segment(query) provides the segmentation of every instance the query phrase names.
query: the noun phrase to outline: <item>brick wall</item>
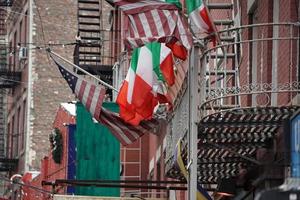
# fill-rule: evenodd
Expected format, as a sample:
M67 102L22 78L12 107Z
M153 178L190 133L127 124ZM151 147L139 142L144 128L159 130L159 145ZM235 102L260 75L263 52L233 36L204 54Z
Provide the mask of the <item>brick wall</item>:
M166 147L167 141L166 143L167 124L163 123L160 128L160 133L157 135L149 135L149 149L148 162L147 162L149 166L147 174L148 179L159 181L163 181L167 180L165 173L166 149L167 145ZM152 190L148 190L148 197L159 198L163 198L167 197L167 192L169 191L164 190L154 189Z
M261 41L259 42L254 42L244 43L242 46L242 60L240 68L240 80L241 86L255 83L255 78L257 83L272 83L272 69L274 66L272 60L275 57L272 55L273 47L273 41ZM290 40L280 40L278 43L278 54L276 55L277 61L277 83L280 84L288 83L296 80L297 64L297 43ZM241 15L242 25L245 25L253 23L273 23L273 1L269 0L265 1L257 1L257 6L252 13L247 13L247 3L241 4ZM297 21L297 10L298 6L296 1L289 0L279 1L279 22L293 22ZM265 27L248 28L242 30L242 40L248 40L255 39L252 33L255 28L256 30L256 38L260 39L273 37L273 30L274 26ZM246 97L242 97L242 105L254 105L254 99L258 105L270 105L271 101L270 100L271 95L261 94L263 95L250 95ZM292 36L296 37L297 32L294 28L291 32L290 26L279 26L279 37L288 37ZM277 105L287 105L291 100L292 96L286 93L278 94ZM253 53L257 55L256 64L252 62ZM252 52L253 45L257 45L256 51ZM254 66L256 69L256 73L251 73Z
M34 50L32 60L33 58L32 75L32 95L31 116L30 147L30 155L29 161L32 169L38 169L41 158L48 153L46 147L48 142L47 138L52 128L52 123L54 119L54 114L59 102L73 100L74 98L66 82L59 73L56 66L53 63L47 56L44 50ZM33 42L39 45L51 43L65 43L74 42L77 31L77 0L53 0L49 1L45 0L35 0L36 4L34 6L34 19ZM74 46L58 46L53 48L54 51L72 61L73 50Z
M26 124L27 102L27 98L28 64L27 60L19 60L19 54L20 46L26 46L25 42L28 42L28 33L26 32L26 28L28 24L28 6L27 1L23 0L18 2L21 7L18 7L15 5L11 8L15 11L9 15L7 22L8 31L7 35L8 49L8 53L7 57L8 63L7 69L16 71L21 72L21 82L16 84L16 87L11 88L8 92L7 105L7 124L6 155L11 158L19 158L18 172L23 172L24 168L25 156L25 140Z
M68 128L67 124L75 124L76 120L74 116L67 111L64 107L60 106L55 117L55 119L52 126L59 129L61 131L63 144L63 155L60 164L55 163L52 157L49 140L47 140L47 145L43 147L48 152L43 158L40 162L40 166L41 170L39 175L33 179L28 180L27 184L46 190L51 191L52 188L48 186L42 186L42 181L54 181L57 179L66 179L67 177L68 155L68 133L69 135ZM24 200L37 199L48 199L49 196L38 191L31 189L27 187L24 187ZM65 187L57 189L57 193L63 194L66 192Z
M299 68L297 65L297 55L299 52L297 53L296 41L284 40L286 41L279 41L278 56L278 83L286 83L296 79L297 66ZM299 6L296 1L288 0L280 1L279 7L280 11L279 16L279 22L297 22L297 15ZM278 94L278 104L287 104L292 100L290 95L283 94ZM287 27L279 29L279 36L286 37L290 35L290 29ZM297 37L294 31L293 36Z
M121 177L122 180L146 180L147 178L149 163L148 164L149 152L149 135L145 135L132 144L125 147L123 145L121 148L121 162L123 170L123 173ZM125 188L126 189L121 189L121 195L127 195L130 193L135 193L140 194L140 192L146 192L147 190L136 189L128 188L129 189Z

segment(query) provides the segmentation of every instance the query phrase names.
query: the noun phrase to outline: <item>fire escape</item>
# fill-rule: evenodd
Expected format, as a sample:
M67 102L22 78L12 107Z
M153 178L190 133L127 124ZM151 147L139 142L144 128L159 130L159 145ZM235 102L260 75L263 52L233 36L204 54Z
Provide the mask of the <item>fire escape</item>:
M199 78L200 82L200 120L198 124L198 180L204 184L208 184L212 189L223 180L228 179L234 180L242 171L246 171L248 177L256 169L265 169L264 175L266 180L274 178L273 169L267 167L256 155L263 150L268 149L272 149L276 139L282 134L282 130L280 129L291 116L299 111L299 107L282 105L271 106L273 93L285 93L290 97L296 94L291 91L299 91L297 83L292 81L281 86L270 83L265 77L269 75L263 63L266 63L263 49L272 36L266 33L273 28L274 24L252 24L244 27L240 24L238 11L239 7L235 0L230 3L208 3L207 5L211 13L216 12L221 14L224 18L214 20L215 25L218 27L218 31L221 41L216 47L210 46L202 52L202 56L200 60L200 74ZM250 72L253 79L246 80L244 75L242 80L239 76L247 74L247 68L245 56L246 52L241 51L246 47L252 49L255 55L260 56L260 66L254 66L258 70ZM297 28L295 24L289 23L274 25L287 34L281 37L286 37L289 43L293 42L293 34ZM259 32L260 36L253 37L249 40L241 36L244 31L252 32ZM280 167L273 165L278 170L282 170ZM256 175L257 180L260 180L259 175ZM258 53L258 47L262 48ZM287 162L281 160L280 163ZM240 70L243 65L243 71ZM250 57L248 61L251 62ZM256 50L253 49L257 46Z
M7 59L9 52L8 46L6 44L6 26L5 21L7 17L7 13L5 9L1 9L0 12L0 171L9 171L14 170L17 164L18 159L12 159L7 157L6 147L7 143L7 138L6 121L7 117L6 111L7 105L6 103L8 90L13 88L18 85L18 81L20 81L21 77L21 72L12 71L9 67L7 63ZM0 7L7 7L12 5L12 0L2 0L0 3Z
M102 15L102 10L104 7L104 2L101 0L78 0L78 33L77 44L74 51L74 63L85 70L92 74L97 76L104 81L112 85L112 60L110 56L109 31L105 27L104 21Z
M220 17L219 19L214 18L214 22L217 27L220 41L215 47L207 37L202 40L205 45L196 47L194 56L199 67L198 80L197 84L199 99L198 112L199 118L197 122L198 131L197 168L198 183L213 193L225 182L232 185L239 184L240 188L245 189L241 195L247 196L252 191L247 191L247 185L255 187L265 181L283 180L283 166L289 162L285 143L287 142L285 138L289 131L284 128L291 117L300 111L299 105L279 103L272 105L273 96L283 96L291 101L299 92L299 82L294 78L292 65L288 65L290 72L288 82L282 83L274 83L266 78L271 76L267 69L266 47L276 40L282 40L291 47L286 56L290 56L291 62L293 53L298 52L291 45L299 42L299 38L294 38L299 32L298 24L290 22L260 24L256 23L244 25L240 24L239 14L237 1L228 1L221 3L217 3L208 0L207 6L211 14ZM172 164L172 158L166 162L167 175L172 178L183 179L182 174ZM183 160L188 165L188 146L187 137L184 137ZM285 34L274 36L267 33L274 28L279 32ZM243 176L243 182L234 182ZM252 59L245 49L251 51ZM283 156L279 158L275 157L276 153ZM281 144L275 143L279 141L283 142ZM270 159L265 161L262 157ZM251 59L256 60L253 64ZM250 33L250 36L245 33Z

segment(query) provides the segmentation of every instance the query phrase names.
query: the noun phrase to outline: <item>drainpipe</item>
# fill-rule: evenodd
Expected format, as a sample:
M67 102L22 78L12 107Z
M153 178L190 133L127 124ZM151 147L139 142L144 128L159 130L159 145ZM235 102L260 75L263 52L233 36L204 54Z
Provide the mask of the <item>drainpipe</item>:
M26 129L26 133L25 148L26 149L25 154L25 172L30 170L30 147L31 143L30 139L31 127L31 105L33 105L32 98L32 50L31 50L33 46L32 44L33 40L33 0L28 0L29 6L29 30L28 39L29 43L28 48L29 49L28 54L28 77L27 96L27 114L26 118L27 120L26 125L27 125Z
M193 46L190 52L189 64L188 79L189 108L190 112L189 113L189 129L188 138L189 160L187 168L189 170L188 187L188 200L195 200L197 191L197 148L198 150L197 143L198 139L197 126L196 122L197 122L198 107L197 103L200 102L198 88L197 89L198 77L198 67L197 63L195 59L195 55L199 55L199 47L195 47Z
M278 54L279 44L278 40L274 39L272 42L272 85L273 85L277 87L278 83ZM278 0L274 0L273 3L273 22L275 23L279 23L279 9L280 1ZM276 93L272 93L271 96L271 106L277 106L278 100L278 94ZM273 38L278 38L279 36L279 26L275 25L273 25Z

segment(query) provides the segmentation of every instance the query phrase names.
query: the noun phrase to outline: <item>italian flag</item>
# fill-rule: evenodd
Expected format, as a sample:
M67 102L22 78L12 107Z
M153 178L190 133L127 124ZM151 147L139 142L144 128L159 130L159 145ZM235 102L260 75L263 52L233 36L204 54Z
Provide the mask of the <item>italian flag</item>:
M186 0L186 4L189 17L192 23L198 28L199 28L201 33L209 33L207 34L214 32L213 25L208 13L208 12L202 0Z
M169 3L176 5L179 9L182 9L182 5L180 1L178 0L161 0L161 1Z
M133 125L138 125L141 120L152 118L154 107L159 103L170 103L169 99L166 95L165 83L170 86L174 84L173 57L170 49L159 43L150 43L143 47L134 49L132 56L129 70L117 97L117 102L120 107L120 115L123 120Z

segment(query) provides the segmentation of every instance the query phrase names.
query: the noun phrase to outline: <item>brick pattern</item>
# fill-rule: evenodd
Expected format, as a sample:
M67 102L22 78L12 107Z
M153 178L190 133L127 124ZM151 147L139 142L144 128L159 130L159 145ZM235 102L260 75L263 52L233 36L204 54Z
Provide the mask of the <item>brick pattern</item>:
M6 156L10 158L19 158L19 164L15 172L10 173L21 173L24 171L25 155L25 140L26 124L27 102L27 97L28 65L27 60L22 60L20 61L18 56L20 48L18 46L18 42L23 47L28 40L28 35L26 27L28 24L28 18L27 14L28 6L26 0L22 0L17 2L19 6L15 5L11 8L14 12L8 13L10 14L6 22L7 24L7 31L8 53L8 69L22 72L21 77L21 82L17 84L17 86L13 88L8 91L7 102L7 119L6 121L7 125L6 152Z
M74 97L65 81L62 77L53 63L47 56L44 50L34 50L33 55L32 82L33 86L32 91L33 96L32 97L33 103L31 109L31 121L30 146L31 151L30 164L33 169L38 169L40 161L43 156L47 154L47 149L43 147L46 147L48 142L47 139L52 127L52 123L54 119L54 114L57 108L59 102L64 102L74 100ZM77 31L77 0L54 0L50 1L44 0L35 0L36 4L34 8L34 25L35 29L33 33L33 42L37 44L60 43L65 43L74 42ZM73 50L74 46L58 46L52 49L72 62ZM42 23L39 17L40 14L42 21Z
M165 175L165 162L167 158L166 157L166 150L168 149L164 149L164 140L166 136L167 124L163 124L165 125L162 125L160 134L158 136L150 135L149 138L149 164L152 159L153 161L153 169L148 171L148 176L150 179L150 173L154 173L153 174L152 180L162 181L167 180L166 176ZM152 189L154 190L148 190L149 194L148 198L149 197L158 198L163 198L168 196L167 191L163 190L158 190Z
M27 184L50 191L52 188L48 186L43 186L42 188L41 181L54 181L57 179L66 179L67 177L68 155L67 148L68 150L68 128L63 124L75 124L76 120L74 116L70 115L63 107L59 107L52 126L60 130L62 134L63 146L63 156L60 164L58 164L53 161L49 143L44 147L48 152L43 158L40 163L41 169L41 173L34 179L28 182ZM45 200L49 198L48 194L43 194L38 191L27 188L23 188L23 199L26 200L36 199ZM64 194L66 191L66 187L58 189L57 193Z
M286 83L292 80L296 80L297 65L297 51L296 42L286 40L279 42L278 61L278 83ZM296 22L297 20L296 15L298 11L297 10L298 6L295 1L288 0L280 1L279 8L280 9L279 20L281 22ZM278 94L278 104L287 104L292 100L291 96L284 94ZM290 35L290 28L281 28L279 31L279 36L286 37ZM297 37L294 31L293 36Z
M144 179L146 173L144 168L146 167L142 165L144 159L146 158L142 156L148 153L147 149L145 145L145 141L147 140L147 136L143 136L143 137L139 139L133 143L127 146L122 146L121 149L121 161L123 172L121 178L123 180L140 180ZM124 188L125 189L121 189L121 194L125 195L129 193L140 193L141 191L140 189Z
M250 84L255 76L258 83L272 83L272 41L265 41L261 42L257 42L257 73L252 75L251 70L253 64L251 60L251 49L254 43L246 43L242 45L243 58L240 69L240 80L241 86ZM278 63L278 83L282 84L296 81L296 76L297 68L296 64L297 56L297 50L296 43L289 40L280 40L278 43L278 53L277 57ZM255 23L273 23L273 1L269 0L265 1L257 1L257 7L255 11ZM280 4L279 22L293 22L297 21L296 15L298 6L297 6L295 1L286 0L284 1L280 1L279 6ZM269 27L263 27L257 28L257 38L273 38L273 26ZM241 4L242 15L241 19L243 25L250 24L252 23L251 16L247 14L247 4ZM289 103L292 97L288 94L283 93L278 95L278 105L285 105ZM256 100L259 105L271 105L269 100L270 96L262 95L257 95ZM279 37L290 37L290 28L281 26L279 29ZM252 30L251 28L242 30L242 36L243 40L253 39L251 34ZM251 99L251 95L242 97L242 105L253 105ZM295 38L296 34L296 30L292 34Z

